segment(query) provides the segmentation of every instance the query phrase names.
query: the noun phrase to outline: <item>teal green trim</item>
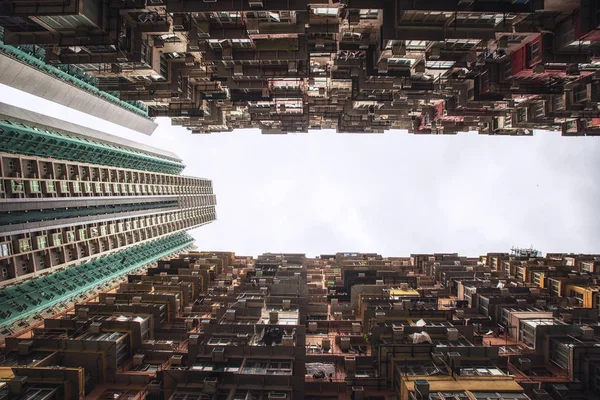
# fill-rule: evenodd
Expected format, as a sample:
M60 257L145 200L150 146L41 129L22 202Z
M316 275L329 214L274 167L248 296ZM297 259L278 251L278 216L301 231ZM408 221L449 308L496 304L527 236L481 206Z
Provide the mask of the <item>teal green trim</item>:
M74 85L103 99L146 118L151 119L148 114L148 108L140 102L126 102L113 95L99 89L95 85L97 81L79 68L64 66L58 67L51 65L45 63L45 50L39 47L32 46L28 45L24 46L17 46L5 45L3 41L3 32L0 32L0 52L14 58L18 61L28 65L48 74L53 75L60 80L65 81Z
M81 137L70 136L53 131L45 130L19 123L4 120L0 120L0 151L60 159L88 163L104 165L178 175L185 167L182 163L152 155L145 154L140 151Z
M179 232L172 235L142 244L100 258L96 260L72 267L12 286L0 290L0 327L6 327L24 318L29 317L61 302L72 301L79 295L89 291L115 278L122 276L139 267L157 260L192 244L194 239L185 232Z

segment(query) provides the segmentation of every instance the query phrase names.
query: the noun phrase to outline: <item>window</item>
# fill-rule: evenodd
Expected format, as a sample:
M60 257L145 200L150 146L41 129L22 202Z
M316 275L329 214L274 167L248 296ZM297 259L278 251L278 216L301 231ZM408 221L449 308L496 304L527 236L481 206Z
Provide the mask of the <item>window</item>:
M587 100L587 88L584 84L580 86L576 87L573 92L573 98L574 102L579 102Z
M53 246L57 246L61 245L62 242L60 233L56 233L52 234L52 242Z
M9 243L0 243L0 257L6 257L10 256L10 248Z
M19 243L19 252L23 253L31 250L31 244L29 239L20 239L18 243Z
M517 109L517 122L525 122L527 119L527 110L525 107L521 107ZM517 276L522 278L523 273L522 268L519 268Z
M218 12L217 14L221 21L225 21L231 19L239 19L241 16L239 12Z
M453 12L427 11L405 11L402 16L402 22L411 24L420 23L430 25L444 25L448 19L452 18L454 14Z
M448 69L452 67L455 63L454 61L427 61L426 64L426 68L431 69Z
M40 192L39 181L35 180L31 180L33 181L29 181L29 183L30 191L33 193L38 193Z
M550 343L550 360L554 363L560 367L564 369L568 369L570 365L570 352L572 345L570 344L560 342L557 340L552 340Z
M359 14L361 19L377 19L379 14L379 10L377 9L361 9Z
M400 66L404 66L409 67L413 64L414 60L413 59L393 58L389 58L388 61L388 65Z
M567 45L570 47L582 47L589 46L591 45L591 41L574 41L570 43Z
M529 398L528 396L522 393L498 392L472 392L472 394L476 400L519 400L523 399L524 400L528 400Z
M323 16L329 16L333 17L337 16L338 10L338 8L315 8L312 10L314 15Z
M409 40L407 41L406 42L406 48L410 50L421 50L425 49L428 45L428 41L413 40ZM392 46L391 40L386 48L386 49L390 48L391 50Z
M480 40L476 39L447 39L444 43L444 47L448 49L456 49L454 50L462 49L467 50L472 48L478 44L479 44Z
M181 42L181 40L177 35L173 34L164 34L166 35L161 35L160 38L161 39L166 43L177 43Z
M344 32L343 35L343 40L360 40L362 37L362 33L358 32Z
M232 39L232 41L231 42L233 47L238 48L252 48L252 46L253 44L251 39Z
M43 249L47 247L47 238L44 234L44 236L39 236L36 238L37 242L37 248L39 249Z
M539 60L540 58L540 41L538 40L531 44L527 47L528 59L528 61L530 64L535 62Z

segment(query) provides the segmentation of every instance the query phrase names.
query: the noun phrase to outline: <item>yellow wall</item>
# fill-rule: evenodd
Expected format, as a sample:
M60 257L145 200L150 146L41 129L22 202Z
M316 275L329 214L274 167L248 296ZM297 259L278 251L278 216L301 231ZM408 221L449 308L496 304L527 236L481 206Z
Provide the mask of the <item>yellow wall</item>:
M475 378L471 377L466 378L446 376L412 376L403 378L400 400L409 400L409 391L414 391L414 380L425 379L430 383L430 392L455 391L482 391L505 392L523 392L523 388L518 383L514 381L513 377L506 376L492 377L479 377Z

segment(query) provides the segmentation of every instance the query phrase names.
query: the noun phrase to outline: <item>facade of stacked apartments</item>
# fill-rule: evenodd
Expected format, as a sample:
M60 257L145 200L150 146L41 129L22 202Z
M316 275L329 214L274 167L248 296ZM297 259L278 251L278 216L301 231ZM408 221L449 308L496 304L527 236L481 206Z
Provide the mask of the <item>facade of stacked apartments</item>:
M39 321L29 331L5 338L5 349L0 362L0 399L84 399L245 400L274 399L529 400L597 399L600 392L600 328L598 324L600 256L584 254L541 254L533 249L514 249L509 253L490 253L475 258L453 254L415 254L405 257L384 257L378 254L352 253L325 254L313 258L300 254L266 253L254 258L229 252L194 251L164 258L141 271L135 271L116 287L100 293L57 316Z
M185 232L216 220L216 201L211 180L181 174L185 166L178 156L170 152L138 143L110 134L0 102L0 346L6 337L28 331L44 319L71 308L75 304L117 285L128 273L141 272L161 258L191 249L193 238Z
M600 6L597 0L159 0L5 0L0 5L0 82L148 134L156 128L153 117L166 116L195 133L223 132L239 128L256 128L267 134L333 129L343 133L382 133L388 130L406 130L415 134L454 134L468 130L490 135L532 135L534 129L555 130L568 137L600 134Z

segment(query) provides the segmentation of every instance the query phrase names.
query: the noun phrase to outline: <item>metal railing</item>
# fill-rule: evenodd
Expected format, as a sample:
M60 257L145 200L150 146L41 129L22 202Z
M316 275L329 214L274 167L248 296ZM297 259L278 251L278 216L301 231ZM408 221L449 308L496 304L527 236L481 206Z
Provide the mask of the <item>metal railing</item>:
M90 291L105 283L118 278L139 267L171 254L191 244L194 240L185 232L179 232L172 235L138 245L77 266L65 269L4 288L0 301L0 327L10 326L61 302L70 302L77 301L77 296Z
M0 138L4 139L0 146L0 151L16 152L22 154L56 158L74 161L130 168L177 175L186 167L179 162L144 153L138 150L121 147L117 145L111 145L90 139L84 139L48 130L44 130L20 123L0 122Z

